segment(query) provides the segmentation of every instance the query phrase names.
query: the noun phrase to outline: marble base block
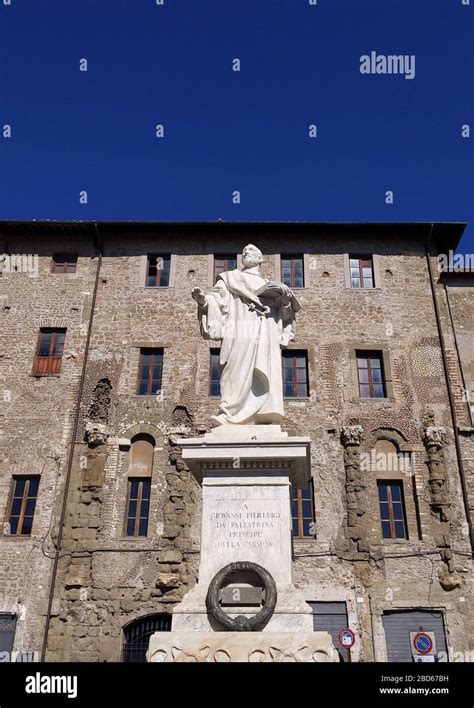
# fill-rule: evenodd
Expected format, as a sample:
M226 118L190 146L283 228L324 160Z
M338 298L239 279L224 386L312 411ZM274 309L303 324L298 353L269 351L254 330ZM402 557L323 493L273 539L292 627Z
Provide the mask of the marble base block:
M299 662L339 662L339 656L332 643L331 636L326 632L307 632L303 633L275 632L262 633L258 632L192 632L175 631L171 632L158 632L151 635L147 658L147 662Z

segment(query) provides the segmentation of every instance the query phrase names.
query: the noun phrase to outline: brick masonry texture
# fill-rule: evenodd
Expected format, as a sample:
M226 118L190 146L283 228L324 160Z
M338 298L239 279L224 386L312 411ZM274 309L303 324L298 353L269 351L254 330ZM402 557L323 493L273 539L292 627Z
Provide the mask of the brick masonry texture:
M6 254L39 254L38 277L19 272L0 274L2 337L0 348L1 428L0 508L6 510L13 475L34 474L41 476L32 537L1 536L0 610L18 613L15 650L41 650L70 446L75 445L49 632L47 660L120 661L124 626L141 616L170 611L197 579L200 535L200 489L181 460L175 437L200 435L209 428L209 416L216 412L217 400L208 396L209 348L216 345L202 340L190 291L196 285L207 291L212 253L240 253L244 244L255 243L265 253L264 276L280 280L276 256L288 253L305 254L305 287L296 291L303 308L297 319L297 340L290 346L308 351L310 397L286 401L283 428L290 434L311 437L317 539L294 541L294 580L308 601L346 601L350 625L357 635L353 661L386 660L382 613L390 609L431 608L444 612L447 642L456 651L474 650L473 598L470 545L445 376L425 251L427 227L408 225L179 225L107 225L101 228L103 253L76 437L72 437L100 245L91 225L7 224L3 230ZM396 449L413 453L415 474L402 474L406 498L409 540L386 541L381 536L376 480L395 476L359 468L360 454L372 450L379 440L391 441ZM131 438L141 432L153 437L154 448L149 526L147 538L123 537ZM471 507L474 513L474 440L443 283L432 259L446 351ZM472 392L474 380L474 281L451 279L448 288L464 373ZM384 351L389 368L389 396L382 400L359 400L354 379L353 351L366 347ZM60 376L34 377L32 368L39 327L67 327ZM139 347L164 347L162 397L136 395ZM358 291L346 287L345 254L376 254L378 280L374 290ZM148 253L173 253L174 280L168 288L143 287L143 257ZM99 381L110 381L110 400L103 420L107 438L95 445L87 444L86 425ZM52 253L78 253L76 274L51 274ZM441 470L448 500L445 521L432 496L433 469ZM423 432L429 426L447 429L439 451L428 447ZM342 430L362 426L362 438L355 446L344 444ZM451 246L457 226L439 228L439 248Z

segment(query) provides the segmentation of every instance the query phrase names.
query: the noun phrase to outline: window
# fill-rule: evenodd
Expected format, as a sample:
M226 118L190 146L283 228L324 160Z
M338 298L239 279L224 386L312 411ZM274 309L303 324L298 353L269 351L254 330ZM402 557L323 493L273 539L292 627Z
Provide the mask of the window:
M360 398L382 398L386 397L385 380L382 357L382 352L356 351L359 392Z
M350 255L349 260L350 276L351 288L360 289L367 289L374 288L374 273L372 256L354 256Z
M126 536L146 536L147 534L151 485L151 478L130 478L128 481L128 498L127 509L126 532Z
M169 286L170 270L171 257L169 254L165 255L157 255L149 254L147 258L146 287L165 287Z
M220 396L220 367L219 363L220 349L210 349L210 359L209 382L209 395L216 397Z
M303 255L281 255L281 278L283 283L290 287L299 288L304 287L304 276Z
M0 653L1 661L5 661L8 662L12 660L12 656L16 624L16 615L12 613L0 613Z
M285 397L298 398L305 398L309 396L308 385L307 354L305 351L291 350L284 350L282 354L283 386L283 394Z
M13 478L12 490L6 517L8 524L5 531L6 535L26 536L31 535L34 515L39 484L39 477L18 476Z
M160 631L171 631L171 614L164 614L150 615L133 621L123 629L124 637L124 641L122 651L122 661L126 663L137 663L146 662L146 653L148 650L150 637L154 633Z
M54 254L51 265L51 273L75 273L77 268L77 264L78 256L75 254Z
M307 488L302 489L292 488L292 529L294 538L315 538L314 520L313 485L311 480Z
M161 392L163 360L163 349L144 349L140 349L139 364L138 387L137 395L154 395Z
M235 270L237 267L237 255L221 254L214 254L214 282L216 281L217 277L220 273L225 272L231 270Z
M403 483L400 481L384 481L377 481L378 489L383 539L408 539L403 491Z
M50 375L59 374L61 366L63 352L66 333L66 329L41 328L34 362L33 375Z

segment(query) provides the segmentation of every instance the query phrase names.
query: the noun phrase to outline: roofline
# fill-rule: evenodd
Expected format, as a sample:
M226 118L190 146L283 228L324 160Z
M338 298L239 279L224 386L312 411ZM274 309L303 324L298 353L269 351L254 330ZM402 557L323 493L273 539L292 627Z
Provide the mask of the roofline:
M125 221L91 220L46 220L0 220L0 235L12 234L25 227L30 233L43 232L50 228L57 230L67 229L71 231L92 228L97 224L102 231L110 229L149 229L198 228L230 230L234 229L271 228L283 231L289 227L305 232L311 229L322 235L327 231L342 233L350 228L352 237L368 235L367 231L383 231L387 233L376 236L394 235L399 228L409 232L423 242L427 242L431 233L431 241L438 246L438 252L446 252L457 248L466 227L466 222L393 221L389 222L373 221L369 222L349 221L280 221L270 220L250 221L246 220L236 221L227 221L220 219L213 221L139 221L129 220Z

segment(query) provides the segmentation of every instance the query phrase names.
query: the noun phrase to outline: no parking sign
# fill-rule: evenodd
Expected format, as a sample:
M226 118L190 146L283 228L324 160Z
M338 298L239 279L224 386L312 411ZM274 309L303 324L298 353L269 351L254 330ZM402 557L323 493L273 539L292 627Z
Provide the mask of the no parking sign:
M410 632L410 639L413 655L419 655L424 656L436 653L434 632L425 632L421 631L419 632Z
M351 648L355 642L355 636L353 631L349 628L345 628L340 631L338 637L339 635L339 641L342 646L347 649Z

